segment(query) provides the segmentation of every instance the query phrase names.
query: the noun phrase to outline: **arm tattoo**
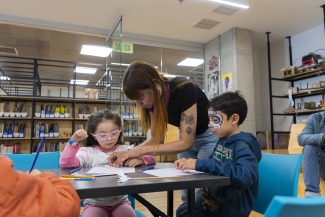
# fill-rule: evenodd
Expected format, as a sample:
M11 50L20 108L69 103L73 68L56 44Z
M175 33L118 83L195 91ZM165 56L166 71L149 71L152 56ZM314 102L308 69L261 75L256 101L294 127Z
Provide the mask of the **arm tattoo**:
M194 124L194 117L192 113L190 116L186 116L186 115L183 111L181 114L181 121L185 121L186 124Z
M189 125L186 129L186 132L188 135L191 134L192 130L190 126Z

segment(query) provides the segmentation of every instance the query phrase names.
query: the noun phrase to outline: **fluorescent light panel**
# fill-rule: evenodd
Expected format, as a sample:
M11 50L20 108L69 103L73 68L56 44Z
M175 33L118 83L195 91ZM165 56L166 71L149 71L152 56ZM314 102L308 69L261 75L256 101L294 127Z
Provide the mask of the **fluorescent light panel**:
M7 76L0 76L0 80L9 80L11 79Z
M97 70L97 68L80 67L77 66L76 69L76 73L80 73L91 74L95 74Z
M183 66L190 66L195 67L200 65L205 62L204 61L203 59L202 59L186 58L186 59L176 65Z
M217 0L209 0L212 1L223 4L232 6L241 8L246 9L250 8L249 7L249 6L236 3L230 2L231 1Z
M77 80L76 79L75 84L83 85L87 85L89 81L90 80ZM74 80L72 80L71 79L70 84L74 84Z
M111 63L111 65L118 65L125 66L129 66L131 64L119 63ZM156 68L158 68L158 66L153 66Z
M81 54L94 56L103 57L107 57L112 51L112 49L108 47L101 46L87 45L83 45L81 52Z

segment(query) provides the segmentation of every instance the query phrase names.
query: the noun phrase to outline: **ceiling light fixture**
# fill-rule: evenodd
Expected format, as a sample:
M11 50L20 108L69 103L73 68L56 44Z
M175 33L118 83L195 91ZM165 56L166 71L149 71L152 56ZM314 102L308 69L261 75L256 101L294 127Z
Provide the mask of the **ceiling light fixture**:
M97 70L97 68L80 67L77 66L76 69L76 73L80 73L91 74L95 74Z
M195 67L200 65L205 62L204 61L203 59L202 59L186 58L186 59L176 65L183 66L191 66Z
M75 84L82 85L87 85L89 81L90 80L71 80L70 83L70 84L74 84L74 81L75 81Z
M118 65L125 66L129 66L131 64L119 63L111 63L111 65ZM158 68L158 66L153 66L156 68Z
M241 8L246 9L250 8L249 7L249 6L236 3L230 2L231 1L219 0L209 0L212 1L223 4L232 6Z
M112 49L108 47L101 46L87 45L83 45L81 52L81 54L94 56L103 57L107 57L112 51Z
M9 80L11 79L7 76L0 76L0 80Z

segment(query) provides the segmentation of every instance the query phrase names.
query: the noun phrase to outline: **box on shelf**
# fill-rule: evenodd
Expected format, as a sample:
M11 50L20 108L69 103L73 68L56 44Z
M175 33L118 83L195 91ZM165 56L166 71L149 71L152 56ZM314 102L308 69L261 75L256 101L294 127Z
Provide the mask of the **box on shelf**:
M94 89L86 88L85 91L85 98L92 99L98 99L99 94L99 90L98 89Z

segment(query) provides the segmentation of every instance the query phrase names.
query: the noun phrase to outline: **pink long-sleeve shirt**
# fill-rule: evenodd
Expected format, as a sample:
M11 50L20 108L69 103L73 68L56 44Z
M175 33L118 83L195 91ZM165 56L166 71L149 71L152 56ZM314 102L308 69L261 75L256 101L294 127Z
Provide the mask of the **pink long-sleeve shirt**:
M91 147L81 147L77 143L76 149L67 143L63 152L60 158L60 168L85 167L91 167L108 164L108 159L111 154L116 151L126 151L128 150L127 146L123 145L119 145L117 144L109 151L102 150L97 144ZM145 165L157 164L156 163L155 157L151 155L145 155L141 157Z

